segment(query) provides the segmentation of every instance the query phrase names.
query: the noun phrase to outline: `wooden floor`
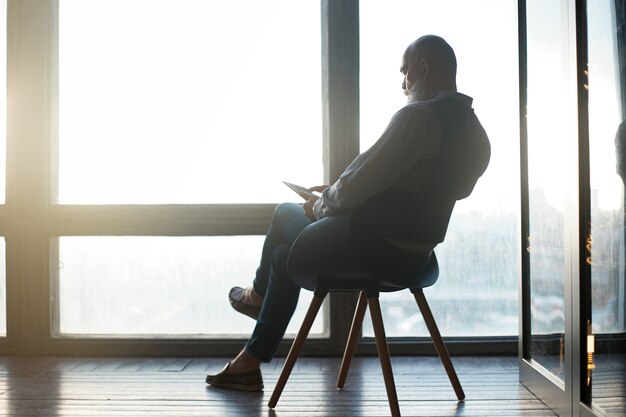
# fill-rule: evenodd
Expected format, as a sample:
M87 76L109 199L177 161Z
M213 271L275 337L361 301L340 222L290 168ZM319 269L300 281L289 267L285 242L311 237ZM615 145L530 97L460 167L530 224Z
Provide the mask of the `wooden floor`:
M390 414L379 364L377 357L355 357L344 390L334 388L339 358L300 358L275 410L269 410L266 405L283 363L280 358L262 367L266 389L259 393L244 393L208 387L204 382L205 374L220 370L227 359L203 358L42 358L2 357L0 361L0 416L153 416L276 416L280 417L321 416L386 416ZM392 359L402 416L555 416L552 412L518 382L517 358L513 357L452 357L466 394L466 401L458 403L437 357L396 357Z
M596 361L596 367L593 373L593 381L592 385L593 389L593 404L601 409L609 416L626 416L626 354L615 354L599 353L595 355Z

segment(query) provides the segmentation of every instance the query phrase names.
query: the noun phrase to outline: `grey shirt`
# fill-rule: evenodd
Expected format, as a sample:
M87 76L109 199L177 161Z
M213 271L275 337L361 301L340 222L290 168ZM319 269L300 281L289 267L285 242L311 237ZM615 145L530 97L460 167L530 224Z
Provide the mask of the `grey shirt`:
M418 101L407 105L396 113L378 141L370 148L358 156L346 169L335 183L324 191L313 207L314 214L318 219L346 209L357 207L370 197L393 187L416 193L420 190L428 169L428 161L438 153L441 141L442 131L439 119L429 107ZM437 93L427 100L431 100L445 96L462 101L471 108L472 98L457 92L446 91Z

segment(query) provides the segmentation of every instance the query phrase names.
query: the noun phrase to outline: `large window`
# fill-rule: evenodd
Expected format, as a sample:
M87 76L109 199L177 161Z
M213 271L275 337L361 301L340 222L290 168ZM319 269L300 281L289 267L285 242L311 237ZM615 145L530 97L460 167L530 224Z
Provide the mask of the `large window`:
M434 34L444 37L456 51L458 65L457 83L459 91L474 98L473 106L488 134L493 148L490 165L469 198L457 203L445 241L436 250L440 265L440 280L426 292L441 331L447 336L510 335L518 334L517 282L518 276L518 260L519 153L517 23L517 2L513 0L495 0L476 2L460 0L433 1L395 0L382 2L360 2L361 86L361 150L366 149L379 137L392 115L406 103L401 87L402 77L399 70L404 49L421 35ZM412 296L407 292L381 296L382 313L395 319L387 321L388 334L398 336L423 336L428 334ZM373 332L370 327L364 332L372 337Z
M286 0L221 2L198 0L59 0L58 37L58 177L52 172L54 204L194 204L271 203L300 199L282 184L284 180L313 185L322 183L321 25L320 1L295 2ZM169 237L67 237L51 240L52 247L58 243L58 253L53 250L53 337L242 337L251 333L254 322L232 311L226 297L232 285L249 286L258 265L262 241L261 236ZM293 324L302 319L310 293L301 300ZM321 335L325 330L321 319L312 332Z
M458 203L445 243L438 248L441 280L426 292L443 333L448 336L516 335L517 331L518 209L519 205L516 5L514 0L450 1L267 0L8 0L7 17L7 192L0 188L0 237L6 237L7 286L0 277L0 314L8 308L8 322L0 330L10 351L36 353L231 354L251 332L255 322L232 311L226 296L230 287L250 284L258 265L261 247L275 203L300 200L282 181L313 185L331 182L356 155L374 143L393 114L404 104L399 69L403 49L420 34L437 33L449 40L459 56L459 89L470 96L492 142L492 163L470 199ZM334 294L312 331L318 338L306 347L311 352L335 353L349 329L330 325L349 315L350 298ZM418 309L408 294L384 294L381 299L390 336L425 336ZM304 290L288 334L296 332L312 294ZM0 49L0 74L4 69L4 51ZM0 130L0 153L4 152L4 132ZM0 124L4 124L4 109L0 107ZM0 187L5 173L0 165Z
M257 1L153 0L59 0L59 163L58 202L63 204L244 203L272 203L293 197L280 181L285 180L305 184L322 184L320 1L295 2L288 0Z
M59 239L59 248L55 302L54 335L60 337L189 337L247 337L255 326L253 320L234 312L226 300L226 295L233 283L249 283L257 266L262 243L262 236L190 237L64 237ZM294 316L287 333L296 333L306 311L301 308ZM311 332L315 334L323 334L323 314L319 316ZM303 291L299 305L307 307L313 293Z

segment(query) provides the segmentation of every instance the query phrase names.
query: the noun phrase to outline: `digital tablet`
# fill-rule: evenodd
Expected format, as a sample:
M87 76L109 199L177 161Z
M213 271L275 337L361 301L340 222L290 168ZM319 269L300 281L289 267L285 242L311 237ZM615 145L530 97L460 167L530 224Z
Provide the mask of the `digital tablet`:
M308 200L308 198L316 196L314 193L310 191L305 187L300 186L295 184L284 181L283 182L283 183L303 198Z

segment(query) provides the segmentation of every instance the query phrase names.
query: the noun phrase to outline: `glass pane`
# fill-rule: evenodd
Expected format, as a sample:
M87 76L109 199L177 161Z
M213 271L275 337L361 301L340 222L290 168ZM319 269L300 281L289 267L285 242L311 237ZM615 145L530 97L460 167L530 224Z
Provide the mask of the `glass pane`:
M519 117L517 23L517 2L513 0L497 0L479 1L456 0L437 1L394 0L382 2L369 1L360 3L361 57L361 149L365 150L377 140L394 113L406 103L401 86L403 80L399 70L404 49L417 37L432 33L444 37L456 51L458 65L457 83L459 91L474 98L473 107L490 137L492 152L490 166L478 183L471 197L457 203L445 240L436 250L440 265L440 280L425 292L441 332L446 336L475 336L516 335L518 331L518 283L519 153ZM428 336L416 303L407 291L380 296L387 333L392 336ZM369 323L365 323L364 335L374 336Z
M6 264L6 242L5 238L1 238L0 241L0 337L7 337L7 312L6 305L7 307Z
M227 295L231 287L249 285L257 268L263 241L263 236L225 236L217 237L59 237L59 261L54 303L56 336L123 337L248 337L252 331L256 322L234 311L228 302ZM313 294L302 290L298 307L287 333L296 334ZM324 315L320 314L311 332L320 336L324 330Z
M269 0L214 1L198 0L59 0L59 177L58 202L63 204L174 203L264 203L293 199L294 194L282 185L282 180L308 185L322 184L321 46L319 1Z
M623 49L624 44L618 45L616 36L615 11L611 0L598 0L587 8L588 28L590 158L591 212L591 314L589 318L592 332L595 336L595 369L581 372L587 379L587 385L590 390L593 405L602 409L607 416L626 416L626 322L625 245L626 231L624 219L624 182L626 178L626 126L623 122L622 100L626 100L626 94L620 86L624 80L620 80L618 49ZM620 37L626 36L623 27L626 21L621 21Z
M572 71L575 66L575 51L571 49L568 24L567 4L561 1L527 0L528 101L527 106L528 148L529 216L528 250L530 254L531 314L531 357L559 378L564 379L565 366L564 345L565 319L565 280L569 273L569 240L568 214L571 203L569 191L575 183L571 180L572 164L572 154L577 148L576 84Z
M6 116L7 112L7 88L6 83L7 75L6 71L7 65L7 0L0 0L0 95L3 99L0 102L0 204L4 204L6 200L6 142L7 120Z

